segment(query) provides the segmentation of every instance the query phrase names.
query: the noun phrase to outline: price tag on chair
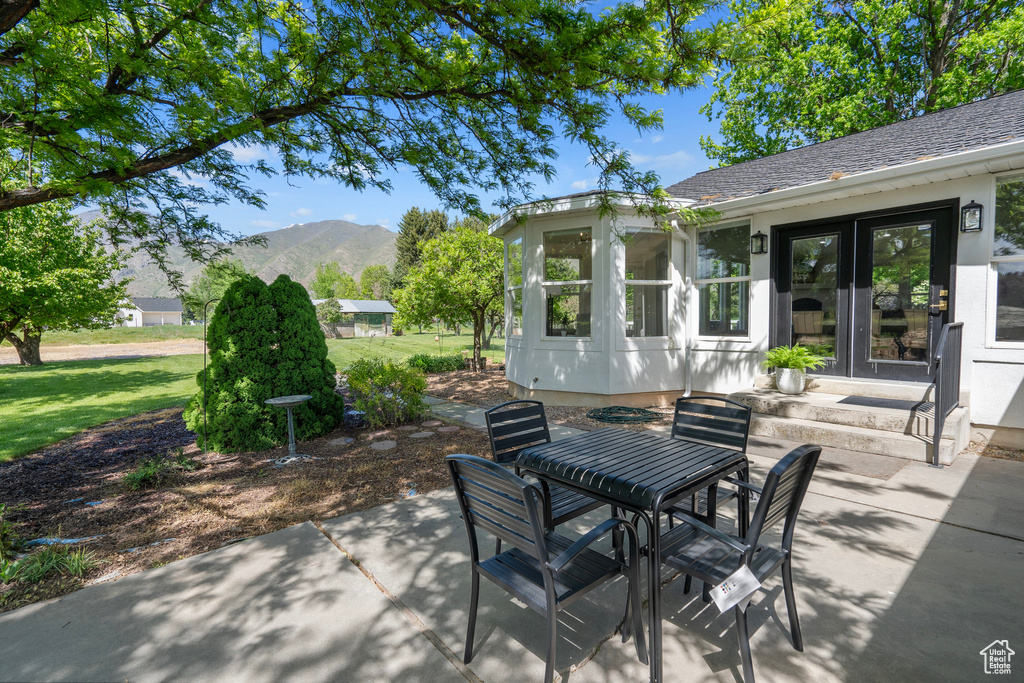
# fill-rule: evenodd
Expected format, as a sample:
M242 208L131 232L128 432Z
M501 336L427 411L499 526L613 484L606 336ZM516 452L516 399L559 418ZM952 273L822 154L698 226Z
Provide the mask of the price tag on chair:
M716 605L723 613L740 603L746 601L762 586L747 566L743 565L720 584L710 589L710 594Z

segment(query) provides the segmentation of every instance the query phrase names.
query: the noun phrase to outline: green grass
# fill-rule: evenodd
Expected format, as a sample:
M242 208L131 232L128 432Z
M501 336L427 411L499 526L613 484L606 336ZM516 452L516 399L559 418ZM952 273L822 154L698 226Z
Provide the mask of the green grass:
M435 353L441 351L447 352L467 350L472 351L473 339L471 331L464 330L460 336L448 333L443 338L443 344L433 341L438 332L408 333L401 336L365 338L327 339L330 360L341 370L357 359L367 357L381 357L387 359L402 359L418 353ZM489 357L489 362L504 363L504 339L496 335L492 340L491 349L483 351L483 355Z
M52 362L33 367L0 366L0 421L3 436L0 440L0 463L66 438L86 428L112 420L152 410L184 405L197 388L195 377L203 363L203 356L198 354L136 359Z
M137 328L129 327L118 327L107 329L64 331L44 331L41 342L41 346L58 346L153 342L180 339L203 339L203 329L201 325L161 325ZM3 345L11 345L4 340Z

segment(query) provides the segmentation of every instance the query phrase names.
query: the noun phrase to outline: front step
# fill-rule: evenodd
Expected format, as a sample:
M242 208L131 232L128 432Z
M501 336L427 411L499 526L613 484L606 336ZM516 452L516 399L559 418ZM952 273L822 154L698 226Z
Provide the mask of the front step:
M849 450L927 462L931 461L931 439L917 436L875 429L839 424L833 424L769 414L758 414L752 415L750 434ZM939 462L945 465L951 464L958 453L954 439L940 439Z
M904 406L892 405L897 402L892 399L843 395L818 392L810 392L798 395L789 395L766 389L752 389L731 394L729 398L749 406L757 413L906 434L931 439L934 427L934 406L930 403L907 401ZM970 432L966 408L957 408L947 418L944 424L942 438L957 439L962 430L965 436Z
M933 401L933 383L881 381L871 379L853 378L808 375L806 392L831 394L847 396L857 396L912 401ZM758 375L755 379L755 388L775 390L774 375Z

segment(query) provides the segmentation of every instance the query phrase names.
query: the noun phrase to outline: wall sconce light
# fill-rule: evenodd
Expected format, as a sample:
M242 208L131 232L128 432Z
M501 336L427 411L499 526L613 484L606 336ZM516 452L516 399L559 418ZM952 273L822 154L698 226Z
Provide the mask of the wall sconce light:
M751 236L750 251L751 254L763 254L767 253L767 236L759 231Z
M982 230L982 205L977 203L972 200L972 202L963 206L961 210L961 218L960 231L965 233L970 232L977 232Z

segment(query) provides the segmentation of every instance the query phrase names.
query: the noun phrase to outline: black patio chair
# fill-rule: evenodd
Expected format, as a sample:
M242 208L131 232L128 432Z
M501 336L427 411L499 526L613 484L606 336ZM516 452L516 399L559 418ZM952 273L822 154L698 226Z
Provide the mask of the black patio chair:
M746 452L751 415L751 407L729 399L716 397L687 397L676 400L671 436L713 446ZM708 506L710 489L706 489L669 509L671 526L674 516L681 515L697 518L715 527L717 510L720 504L737 497L737 489L720 485L716 487L716 505Z
M781 567L784 589L793 645L797 651L804 651L794 595L791 563L793 535L798 514L821 451L820 446L804 445L793 450L772 468L762 488L740 481L735 482L742 488L760 495L745 538L730 535L694 518L684 521L661 537L661 561L669 567L711 585L719 585L742 565L747 565L760 582ZM734 609L743 668L743 681L753 683L754 678L746 618L745 606L737 605ZM762 533L780 522L784 522L782 538L778 548L761 542Z
M517 400L504 403L485 411L485 418L494 461L500 465L513 466L520 452L530 446L551 442L551 438L542 402L530 400ZM601 507L602 503L583 494L564 487L542 482L545 499L543 522L545 529L552 530L563 523Z
M598 586L621 575L628 578L627 597L623 626L623 642L633 635L638 657L645 665L648 661L643 630L639 574L639 543L635 527L624 519L612 518L602 523L574 542L544 528L541 510L543 495L538 487L489 460L469 455L449 455L447 461L469 538L472 567L471 603L464 662L471 663L478 604L480 575L485 577L519 599L547 619L547 645L545 681L550 682L554 672L558 611ZM628 539L628 564L606 556L587 547L613 530L623 531ZM508 544L510 549L484 560L480 560L478 530L487 532Z

